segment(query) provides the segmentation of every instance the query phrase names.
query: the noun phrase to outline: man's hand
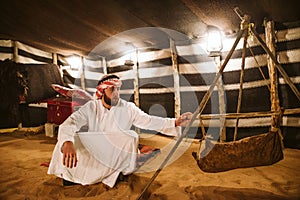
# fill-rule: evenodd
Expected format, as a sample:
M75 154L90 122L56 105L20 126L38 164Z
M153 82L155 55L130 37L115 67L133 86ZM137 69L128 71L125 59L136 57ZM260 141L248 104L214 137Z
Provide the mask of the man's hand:
M191 112L187 112L181 115L181 116L177 118L175 122L175 126L184 126L188 124L191 118L192 114Z
M77 163L78 159L77 161L76 150L74 145L71 141L68 141L64 142L64 143L62 147L63 159L63 165L65 165L65 166L70 168L75 167L76 167Z

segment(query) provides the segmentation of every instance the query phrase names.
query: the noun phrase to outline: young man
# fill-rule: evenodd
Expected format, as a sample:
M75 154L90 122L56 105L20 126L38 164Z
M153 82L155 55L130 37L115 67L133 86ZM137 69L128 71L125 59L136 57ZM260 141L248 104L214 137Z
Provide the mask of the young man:
M181 130L179 126L186 125L189 121L189 116L192 113L185 113L176 119L151 116L141 110L132 103L119 98L119 90L122 83L118 76L114 75L104 75L98 83L96 94L97 100L91 100L71 115L59 126L58 141L55 147L48 171L48 174L54 174L64 180L64 183L69 182L78 183L84 185L102 182L108 186L113 187L120 173L126 175L134 172L136 165L136 156L138 153L138 134L131 129L132 125L145 129L154 130L170 136L180 136ZM82 133L77 132L84 126L88 126L88 132ZM85 141L85 137L92 133L95 139Z

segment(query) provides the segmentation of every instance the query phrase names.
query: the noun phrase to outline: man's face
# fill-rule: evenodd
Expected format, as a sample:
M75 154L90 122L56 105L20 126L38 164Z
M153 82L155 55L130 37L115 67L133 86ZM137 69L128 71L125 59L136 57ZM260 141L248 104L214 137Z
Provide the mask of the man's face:
M119 89L121 88L117 87L109 87L105 89L104 92L103 96L105 103L111 106L113 106L117 105L117 104L119 100Z

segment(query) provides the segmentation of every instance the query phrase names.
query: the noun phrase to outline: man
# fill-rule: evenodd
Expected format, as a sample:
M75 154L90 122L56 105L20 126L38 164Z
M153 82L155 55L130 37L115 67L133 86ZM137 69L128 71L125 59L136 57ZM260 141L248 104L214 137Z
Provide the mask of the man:
M180 136L181 130L179 126L186 125L189 121L189 116L192 113L185 113L176 119L151 116L141 110L132 103L119 98L119 90L122 83L118 76L114 75L105 75L99 80L96 93L97 100L92 100L88 102L77 111L73 113L59 126L58 141L55 147L48 171L48 174L53 174L62 178L65 184L70 183L78 183L84 185L101 182L113 188L120 173L126 175L134 172L136 165L136 156L138 153L138 137L137 133L131 130L132 125L145 129L154 130L170 136ZM88 126L88 132L82 133L77 132L84 126ZM91 132L94 139L90 139Z

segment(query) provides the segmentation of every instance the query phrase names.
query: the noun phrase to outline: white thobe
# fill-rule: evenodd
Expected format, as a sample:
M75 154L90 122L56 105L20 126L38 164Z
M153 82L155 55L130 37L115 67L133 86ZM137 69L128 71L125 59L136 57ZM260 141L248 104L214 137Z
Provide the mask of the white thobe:
M117 105L108 110L102 104L101 100L92 100L88 102L77 111L75 112L59 126L58 137L58 141L54 149L48 172L48 174L53 174L66 180L84 185L102 182L108 186L113 187L118 177L119 173L128 174L134 172L136 164L136 157L138 142L138 136L136 132L130 130L133 125L139 128L157 131L170 136L179 136L181 133L180 127L175 127L175 118L165 118L148 115L130 102L120 99ZM61 151L61 147L65 141L72 141L75 145L78 162L75 168L68 168L63 165L63 155ZM101 150L97 152L90 151L93 147L85 148L89 145L85 139L84 146L78 134L82 135L86 133L77 133L83 126L87 126L89 131L85 134L100 134L98 138L103 138L100 140L90 140L92 145L99 144L96 148ZM87 137L88 141L91 137Z

